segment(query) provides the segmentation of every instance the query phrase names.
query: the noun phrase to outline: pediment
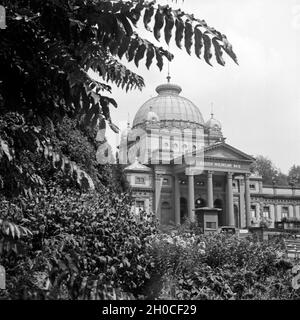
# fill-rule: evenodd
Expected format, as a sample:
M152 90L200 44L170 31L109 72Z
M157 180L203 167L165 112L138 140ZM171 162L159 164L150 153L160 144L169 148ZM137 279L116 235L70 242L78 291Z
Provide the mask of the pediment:
M140 163L137 158L136 158L134 162L130 165L125 168L124 170L127 171L135 171L148 172L152 170L148 167Z
M247 161L252 162L256 160L251 156L229 145L225 143L219 143L206 147L204 152L205 156L205 158L215 158L233 160Z

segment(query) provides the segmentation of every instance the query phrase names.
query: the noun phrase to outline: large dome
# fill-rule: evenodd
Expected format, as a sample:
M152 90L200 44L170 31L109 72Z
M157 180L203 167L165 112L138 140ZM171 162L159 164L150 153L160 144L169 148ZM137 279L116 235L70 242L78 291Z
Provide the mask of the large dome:
M135 116L133 123L133 128L142 124L149 120L148 113L151 112L156 114L160 122L171 121L177 121L185 123L188 125L193 124L197 126L204 126L204 121L201 113L197 106L187 99L179 95L181 91L181 87L177 85L168 83L167 84L159 85L156 89L158 95L150 99L143 104L138 111Z

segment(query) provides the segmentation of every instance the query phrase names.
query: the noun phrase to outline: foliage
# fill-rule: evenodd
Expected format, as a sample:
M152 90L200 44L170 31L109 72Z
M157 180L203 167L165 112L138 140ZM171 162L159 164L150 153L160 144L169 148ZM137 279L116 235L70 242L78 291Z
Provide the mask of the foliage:
M22 251L10 252L4 252L0 257L0 262L7 270L7 298L18 299L32 299L36 298L51 299L92 299L130 297L139 294L148 278L149 279L154 267L148 252L149 242L148 237L156 233L156 224L154 220L148 218L137 221L131 212L130 198L125 194L118 196L107 189L105 194L90 193L82 194L67 190L63 191L55 187L48 190L36 192L31 200L21 197L13 203L6 201L1 209L0 215L15 221L23 228L30 228L32 234L31 238L24 239Z
M287 176L281 172L278 168L275 167L271 160L266 157L260 155L256 157L256 161L254 163L250 168L252 172L257 173L262 176L263 182L264 184L268 184L270 185L274 184L286 186L288 183Z
M259 220L259 223L260 227L267 228L269 228L270 227L272 223L272 219L270 218L261 216Z
M85 169L72 162L62 153L53 148L53 133L66 116L77 119L83 129L105 130L107 123L116 133L119 129L112 122L109 110L110 105L117 107L116 101L110 97L111 89L110 82L127 90L137 88L141 90L145 83L141 77L125 67L119 60L123 58L138 65L143 59L148 69L154 60L161 71L165 59L171 60L174 56L162 47L158 47L139 36L137 23L142 21L146 30L153 33L156 40L164 39L168 45L172 37L179 48L184 47L189 55L193 49L197 57L202 57L209 65L214 54L218 64L224 65L223 52L227 53L237 63L237 59L225 35L208 26L206 22L179 10L174 10L167 5L162 7L154 2L143 1L73 0L68 1L56 0L5 0L1 2L6 9L7 28L0 31L0 164L0 184L13 184L12 190L20 190L26 193L31 193L30 186L42 185L45 181L32 169L32 173L28 175L20 160L20 154L24 152L40 152L52 164L54 169L69 170L73 179L78 185L94 189L94 182ZM88 70L92 70L99 74L101 80L97 81L89 76ZM11 177L2 173L7 171L12 173Z
M290 185L298 187L300 187L300 166L298 165L293 165L290 169L288 173L288 178Z
M293 275L291 270L293 266L291 262L283 258L283 239L274 239L268 242L258 242L251 238L245 238L239 239L236 235L216 234L197 235L180 231L179 234L163 235L156 237L154 249L157 264L160 268L162 287L159 298L168 299L196 299L204 300L209 299L213 300L234 299L300 299L300 291L293 289L292 284ZM185 244L177 241L177 239L186 239ZM191 244L201 244L200 248Z
M4 214L4 219L0 219L0 256L6 253L10 253L13 252L17 254L19 252L18 251L22 250L22 244L21 240L25 237L31 236L32 235L31 231L27 228L22 226L20 226L6 219L5 215ZM2 204L4 207L7 203L8 202L3 202Z
M172 37L179 48L184 47L189 55L193 49L196 56L211 65L214 54L217 64L224 65L223 53L228 54L237 64L237 59L226 36L192 15L147 1L63 0L4 0L1 4L5 6L7 28L0 31L0 182L1 206L0 210L1 226L1 243L8 243L1 252L0 260L7 270L7 298L32 299L36 298L67 299L130 298L145 292L157 275L150 253L149 235L156 232L155 223L148 220L136 221L130 211L129 195L119 194L128 188L120 166L97 165L96 150L105 143L105 131L108 124L113 131L118 132L118 128L110 118L110 106L117 107L117 103L111 96L111 82L126 90L143 89L144 83L142 78L124 66L120 60L124 58L138 66L142 59L148 69L154 62L161 71L165 59L172 60L173 56L170 52L149 42L139 36L137 22L143 22L145 29L153 33L156 40L164 40L168 45ZM88 75L91 69L100 75L99 82ZM96 191L83 194L89 189ZM27 236L21 236L27 229Z

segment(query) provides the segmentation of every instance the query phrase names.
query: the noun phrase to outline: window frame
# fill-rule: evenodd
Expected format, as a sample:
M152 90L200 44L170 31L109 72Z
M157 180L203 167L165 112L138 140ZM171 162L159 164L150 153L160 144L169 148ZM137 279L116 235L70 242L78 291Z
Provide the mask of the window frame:
M135 208L141 210L139 209L145 210L145 200L141 199L136 199L135 202ZM138 205L139 202L141 204L142 202L142 206Z
M135 176L135 184L145 185L146 184L145 177L139 176Z
M217 222L215 221L206 221L205 224L206 229L215 230L217 229ZM214 225L214 227L210 226L207 225L210 224Z
M264 206L263 209L263 218L270 218L270 207L268 206ZM267 212L267 217L266 215ZM268 210L265 210L266 209Z
M257 218L256 217L256 206L255 205L251 205L250 207L251 217L253 219Z
M286 218L290 217L289 216L289 207L287 206L282 206L281 209L281 219ZM286 210L286 211L284 210L285 208Z

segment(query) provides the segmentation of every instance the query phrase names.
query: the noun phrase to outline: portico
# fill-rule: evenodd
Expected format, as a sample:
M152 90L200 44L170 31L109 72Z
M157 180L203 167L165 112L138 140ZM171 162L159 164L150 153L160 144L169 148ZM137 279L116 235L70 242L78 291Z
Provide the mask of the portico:
M205 207L210 208L215 208L215 201L218 200L224 204L222 208L223 221L223 225L236 226L243 219L235 219L234 206L234 197L240 196L244 197L245 209L244 208L245 216L243 227L248 227L251 221L250 206L250 197L249 178L250 172L249 168L253 158L223 142L216 145L212 148L205 148L204 155L204 160L196 161L191 165L185 165L185 164L174 166L174 187L175 199L174 197L175 225L181 224L180 210L180 199L183 195L187 198L188 208L187 216L190 221L195 221L195 207L198 196L205 200ZM245 186L245 191L243 195L240 194L240 187L236 185L235 192L233 186L233 179L237 178L242 179ZM182 180L184 187L181 185Z

